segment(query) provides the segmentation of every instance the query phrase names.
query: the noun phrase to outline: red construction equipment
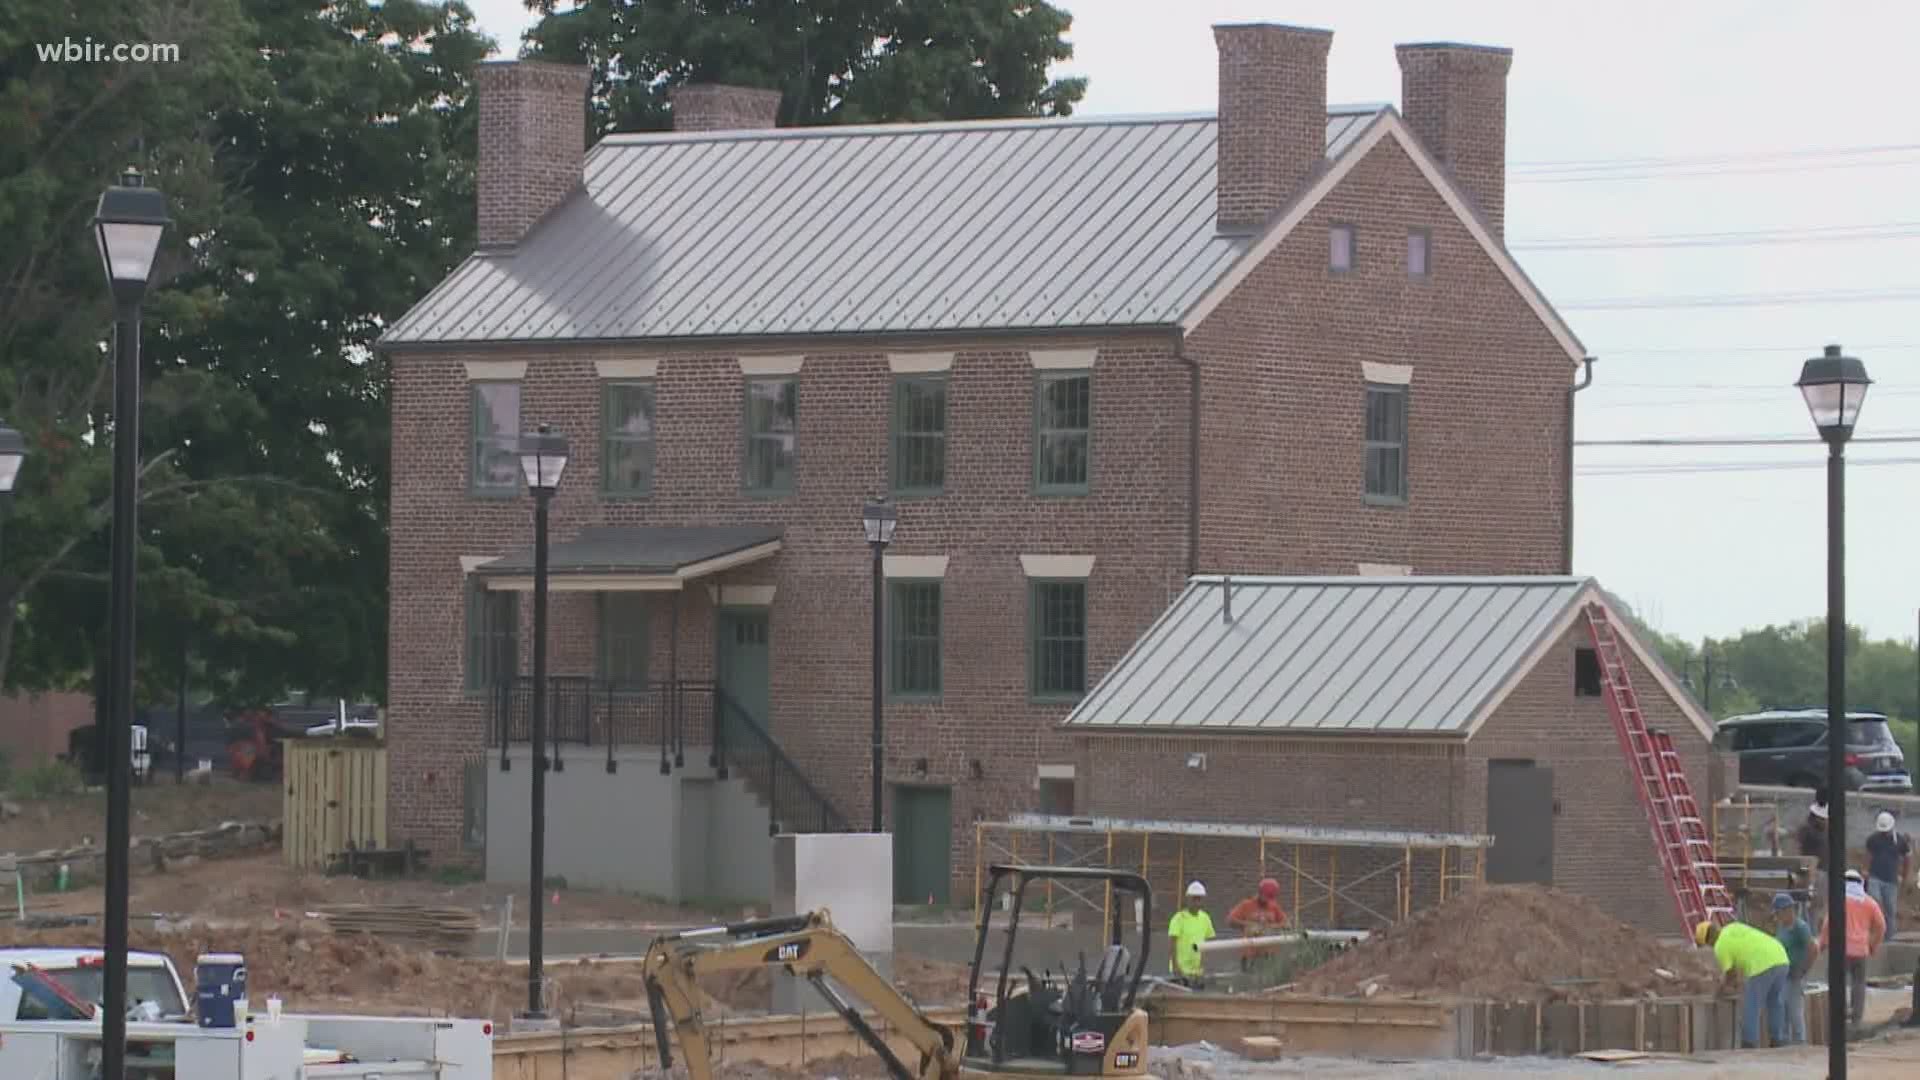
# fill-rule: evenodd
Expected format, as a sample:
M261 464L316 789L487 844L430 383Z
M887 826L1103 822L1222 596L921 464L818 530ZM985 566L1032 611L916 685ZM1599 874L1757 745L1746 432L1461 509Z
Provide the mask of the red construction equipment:
M1668 733L1649 730L1634 690L1619 640L1605 606L1591 602L1583 610L1601 669L1604 694L1622 750L1637 781L1636 786L1663 873L1687 938L1692 941L1695 925L1704 920L1723 926L1734 918L1734 905L1715 861L1712 841L1694 798L1682 762Z

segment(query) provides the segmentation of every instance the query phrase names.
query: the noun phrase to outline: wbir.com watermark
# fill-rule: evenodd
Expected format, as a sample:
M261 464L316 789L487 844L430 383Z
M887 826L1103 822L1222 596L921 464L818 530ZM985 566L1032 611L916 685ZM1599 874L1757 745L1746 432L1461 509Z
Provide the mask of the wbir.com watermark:
M90 35L78 40L68 37L57 43L36 43L35 48L39 61L51 63L174 63L181 60L181 46L176 43L154 42L112 43L94 40Z

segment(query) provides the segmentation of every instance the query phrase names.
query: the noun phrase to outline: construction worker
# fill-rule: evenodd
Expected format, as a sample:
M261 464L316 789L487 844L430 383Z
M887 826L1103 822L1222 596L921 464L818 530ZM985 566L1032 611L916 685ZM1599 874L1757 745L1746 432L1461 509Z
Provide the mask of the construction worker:
M1231 909L1228 919L1230 927L1239 930L1244 938L1257 938L1275 933L1288 926L1288 916L1278 902L1279 885L1276 879L1266 878L1259 883L1256 895L1242 900ZM1250 947L1243 950L1240 964L1243 971L1249 970L1255 960L1276 955L1278 950L1271 946Z
M1799 854L1803 857L1811 857L1817 860L1810 884L1810 894L1816 898L1826 895L1826 876L1828 869L1827 839L1829 813L1826 798L1821 790L1816 792L1806 820L1795 833Z
M1912 843L1905 834L1897 831L1894 815L1884 810L1877 815L1874 832L1864 841L1869 863L1866 878L1866 893L1880 905L1885 919L1888 937L1897 932L1897 907L1901 883L1909 878L1912 867Z
M1207 892L1201 881L1195 880L1186 887L1184 908L1173 915L1168 927L1168 937L1171 945L1169 961L1176 982L1197 989L1204 984L1204 962L1200 947L1201 943L1213 939L1216 935L1209 914L1203 909Z
M1695 944L1712 947L1715 958L1724 975L1723 988L1729 992L1743 979L1744 987L1741 1015L1741 1043L1743 1048L1758 1048L1760 1027L1763 1011L1770 1045L1783 1045L1788 1035L1785 1010L1785 994L1789 964L1787 951L1775 937L1746 923L1735 921L1722 928L1709 921L1701 921L1695 928Z
M1858 870L1845 870L1845 951L1851 1022L1856 1029L1864 1020L1868 961L1884 941L1887 927L1880 905L1866 895L1864 877ZM1821 948L1832 948L1830 919L1822 923L1820 941Z
M1788 954L1789 964L1784 1004L1787 1023L1786 1043L1801 1044L1807 1041L1804 982L1819 952L1811 928L1800 915L1797 903L1789 893L1782 892L1775 895L1772 904L1777 938Z

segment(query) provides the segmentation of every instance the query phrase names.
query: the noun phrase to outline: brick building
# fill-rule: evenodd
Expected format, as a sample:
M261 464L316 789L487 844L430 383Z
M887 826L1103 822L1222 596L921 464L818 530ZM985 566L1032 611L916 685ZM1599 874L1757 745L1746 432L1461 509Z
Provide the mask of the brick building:
M1291 573L1548 574L1567 570L1572 389L1583 349L1502 245L1507 51L1446 44L1402 46L1403 108L1326 104L1327 33L1266 24L1219 26L1219 115L1091 118L775 130L777 94L687 86L674 99L674 133L609 136L583 155L584 71L521 61L481 68L478 196L482 247L387 332L394 423L389 713L392 818L400 835L446 850L477 833L478 766L499 730L517 735L529 638L529 507L511 452L514 433L545 421L571 440L572 460L555 501L550 671L571 678L558 724L584 741L671 744L670 772L718 737L784 785L773 816L791 826L828 804L855 824L868 818L869 558L858 517L869 494L894 496L901 524L885 560L889 616L885 766L904 897L940 894L970 873L971 822L1013 810L1084 805L1089 778L1060 720L1201 568Z
M1674 933L1676 912L1652 845L1634 771L1611 720L1585 610L1596 604L1626 647L1622 656L1648 727L1671 734L1700 806L1707 803L1712 721L1651 651L1634 637L1601 589L1589 579L1546 575L1521 577L1285 578L1200 576L1074 710L1065 725L1078 741L1083 814L1126 818L1151 806L1162 819L1495 836L1486 865L1487 881L1548 883L1586 895L1623 920ZM1255 875L1248 846L1200 840L1186 841L1187 871L1244 889ZM1349 903L1350 925L1370 925L1365 913ZM1391 877L1374 885L1390 895Z

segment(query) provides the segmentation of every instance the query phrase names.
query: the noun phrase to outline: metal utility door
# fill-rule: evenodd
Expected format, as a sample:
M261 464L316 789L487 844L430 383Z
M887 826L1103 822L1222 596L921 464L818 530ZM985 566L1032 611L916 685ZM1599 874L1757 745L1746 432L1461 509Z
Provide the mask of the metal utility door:
M719 612L717 628L718 650L717 665L720 688L765 730L770 730L770 626L767 609L723 609Z
M905 904L948 903L951 875L951 791L945 788L896 786L894 790L893 843L895 902Z
M1487 857L1486 878L1489 883L1526 883L1553 884L1554 771L1530 761L1489 761L1487 795L1487 830L1496 840Z

